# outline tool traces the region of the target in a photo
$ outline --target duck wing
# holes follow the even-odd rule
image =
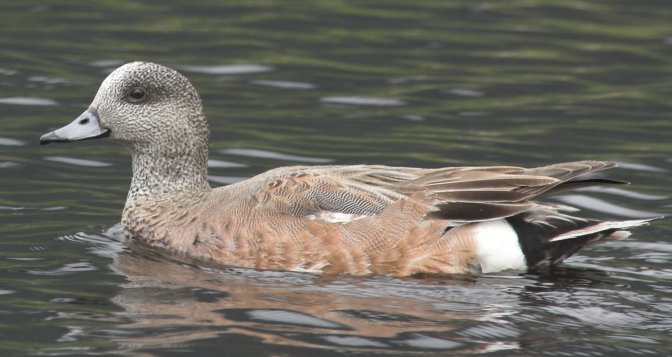
[[[426,218],[447,221],[448,225],[453,225],[504,218],[528,211],[537,205],[532,200],[549,191],[562,189],[563,185],[577,187],[575,177],[596,171],[614,167],[614,163],[598,161],[579,161],[529,169],[509,166],[477,167],[454,167],[431,169],[364,165],[344,166],[286,167],[273,170],[247,181],[256,209],[270,210],[295,216],[304,216],[342,223],[379,214],[389,205],[402,200],[411,200],[426,206]],[[620,182],[604,180],[582,180],[583,185]],[[253,181],[257,184],[249,186]]]

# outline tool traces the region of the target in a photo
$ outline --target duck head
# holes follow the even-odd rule
[[[209,134],[207,124],[203,115],[201,100],[195,89],[186,77],[174,70],[158,64],[145,62],[132,62],[117,68],[104,80],[89,108],[68,125],[40,136],[40,144],[44,145],[53,142],[69,142],[108,137],[112,138],[133,149],[165,146],[186,140],[207,142]]]
[[[207,190],[207,164],[209,132],[199,95],[188,79],[173,69],[157,64],[145,62],[132,62],[117,68],[103,81],[91,105],[70,124],[41,136],[40,141],[42,145],[54,142],[69,142],[109,137],[129,148],[133,159],[133,180],[130,195],[185,190]]]

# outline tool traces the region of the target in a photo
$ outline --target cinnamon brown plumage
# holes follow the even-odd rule
[[[418,273],[475,273],[532,267],[558,263],[585,245],[608,238],[624,238],[625,229],[643,224],[648,221],[601,222],[569,216],[570,207],[537,202],[540,195],[587,185],[621,183],[616,181],[576,179],[580,175],[614,167],[614,163],[597,161],[571,162],[530,169],[508,166],[480,167],[454,167],[431,169],[369,165],[344,166],[282,167],[232,185],[211,189],[207,181],[208,129],[199,96],[187,79],[172,69],[152,63],[133,62],[116,69],[103,83],[89,109],[71,124],[42,137],[42,142],[79,140],[108,135],[130,149],[133,159],[133,178],[121,221],[135,238],[155,246],[230,265],[266,269],[333,273],[407,275]]]

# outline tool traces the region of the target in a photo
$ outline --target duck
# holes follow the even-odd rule
[[[197,259],[242,268],[327,274],[408,276],[425,274],[476,275],[509,271],[528,271],[556,266],[585,246],[628,237],[630,228],[648,224],[652,219],[602,221],[573,215],[578,209],[570,206],[541,200],[542,196],[586,186],[624,184],[620,181],[585,176],[593,172],[614,168],[617,164],[606,161],[575,161],[533,168],[510,166],[417,168],[376,165],[340,165],[280,167],[227,186],[211,188],[207,175],[210,132],[198,91],[184,75],[164,65],[140,61],[123,64],[104,79],[89,107],[70,124],[40,136],[40,144],[63,143],[107,137],[120,143],[130,151],[132,158],[132,178],[120,222],[134,239],[153,247]]]

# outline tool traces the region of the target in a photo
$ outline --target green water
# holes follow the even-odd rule
[[[130,180],[130,160],[124,149],[107,140],[38,147],[39,135],[70,122],[87,107],[104,76],[123,62],[141,59],[173,66],[189,77],[202,95],[212,131],[210,176],[214,185],[231,182],[286,164],[365,163],[426,167],[499,164],[529,166],[580,159],[615,160],[623,166],[608,177],[633,182],[625,191],[581,191],[555,199],[580,206],[586,216],[628,218],[672,213],[670,194],[672,159],[672,6],[669,2],[591,1],[207,1],[195,3],[172,1],[111,1],[89,2],[57,0],[48,2],[4,1],[0,4],[0,355],[108,354],[230,356],[443,355],[664,355],[672,351],[672,244],[670,219],[637,230],[630,239],[586,249],[553,273],[496,275],[470,279],[323,278],[304,274],[259,272],[204,265],[137,246],[114,233]]]

